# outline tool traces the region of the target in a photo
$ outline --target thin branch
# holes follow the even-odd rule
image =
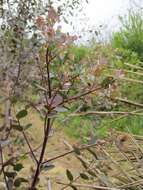
[[[48,177],[48,190],[52,190],[51,183],[50,179]]]
[[[53,97],[52,96],[51,86],[50,75],[49,67],[50,65],[50,57],[49,46],[46,51],[46,64],[47,72],[47,76],[48,80],[47,78],[48,82],[48,88],[49,98]]]
[[[92,94],[92,93],[102,89],[102,87],[100,86],[93,88],[87,91],[82,93],[75,96],[73,96],[67,99],[63,100],[63,102],[61,102],[61,103],[57,105],[57,107],[65,104],[66,103],[70,103],[75,100],[79,99],[87,95]],[[55,108],[54,106],[53,110]]]
[[[141,107],[143,108],[143,104],[141,104],[137,102],[132,101],[127,99],[116,97],[115,100],[125,103],[129,104],[130,105]]]
[[[20,158],[29,154],[31,154],[31,151],[29,151],[25,153],[24,154],[13,157],[12,157],[8,160],[3,163],[4,164],[0,163],[1,168],[0,173],[2,172],[2,168],[5,167],[11,163],[13,163],[13,162],[18,160]],[[40,145],[34,149],[33,148],[33,152],[36,152],[40,147],[41,149],[41,145]]]
[[[112,77],[116,79],[116,80],[120,80],[123,81],[121,80],[133,83],[142,84],[143,86],[143,81],[129,78],[125,77],[118,77],[118,78],[113,75],[107,75],[108,77]]]
[[[74,100],[81,98],[94,92],[98,90],[101,90],[102,88],[103,87],[100,86],[96,87],[85,92],[80,94],[67,99],[66,101],[65,99],[63,103],[68,103]]]
[[[143,179],[139,180],[123,185],[119,186],[120,189],[131,188],[131,187],[135,187],[139,185],[142,185],[143,183]]]
[[[134,79],[126,78],[127,77],[122,77],[117,79],[122,80],[129,82],[141,84],[143,85],[143,81]]]
[[[75,150],[73,150],[75,149],[71,150],[56,156],[51,158],[47,160],[42,163],[43,164],[56,160],[66,156],[70,154],[75,153]],[[84,150],[86,150],[88,148],[95,147],[93,146],[98,146],[98,143],[95,143],[90,145],[86,145],[82,147],[77,148],[81,151]]]
[[[5,184],[7,188],[7,190],[9,190],[9,187],[8,182],[6,177],[4,168],[3,163],[4,163],[3,160],[3,153],[1,145],[0,146],[0,156],[2,167],[2,169],[1,169],[4,176]]]
[[[143,68],[139,66],[130,64],[128,63],[123,63],[126,65],[132,68],[137,69],[143,71]]]
[[[37,164],[38,162],[38,161],[31,146],[27,137],[24,131],[22,131],[22,133],[27,144],[30,150],[30,154],[31,153],[33,157]]]
[[[136,113],[132,111],[133,112],[129,112],[117,111],[90,111],[86,112],[82,112],[73,114],[70,114],[70,117],[80,116],[91,115],[104,115],[102,116],[107,115],[130,115],[143,116],[143,113]]]
[[[99,190],[122,190],[118,188],[114,188],[99,186],[95,185],[83,184],[76,183],[72,183],[73,186],[83,188],[87,188]],[[59,182],[58,183],[58,184],[67,185],[67,184]]]
[[[107,124],[108,123],[112,123],[119,120],[129,116],[130,115],[123,115],[121,116],[120,116],[110,121],[106,121],[106,126]],[[140,110],[135,110],[131,112],[134,113],[135,113],[143,111],[143,109],[138,109]]]
[[[123,71],[125,73],[129,73],[140,76],[143,76],[143,73],[129,70],[125,69],[121,69],[121,71]],[[113,71],[118,71],[118,69],[109,69]]]
[[[22,132],[22,133],[25,140],[29,148],[30,152],[31,153],[33,157],[37,164],[38,161],[34,153],[32,148],[26,135],[23,129]],[[17,121],[19,125],[20,126],[21,126],[20,121],[18,118]],[[15,110],[14,111],[15,113]]]

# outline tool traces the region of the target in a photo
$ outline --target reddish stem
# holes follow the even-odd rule
[[[40,174],[40,170],[43,160],[45,153],[46,147],[48,140],[50,130],[51,126],[51,119],[46,116],[45,117],[45,121],[44,128],[45,130],[44,139],[41,152],[39,160],[37,164],[36,172],[35,173],[31,186],[30,190],[34,190],[36,186],[37,181]],[[51,81],[50,78],[50,72],[49,68],[50,64],[50,59],[51,53],[49,49],[50,48],[47,48],[46,53],[46,61],[47,77],[47,81],[48,93],[46,97],[44,98],[48,99],[47,98],[51,99],[52,95]],[[48,105],[49,109],[47,113],[48,114],[50,114],[51,110],[51,109]]]

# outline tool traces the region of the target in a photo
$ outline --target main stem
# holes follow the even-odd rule
[[[45,130],[46,128],[45,132],[44,139],[41,152],[39,160],[37,164],[36,172],[35,173],[31,186],[30,190],[34,190],[36,186],[36,183],[40,174],[41,164],[42,164],[45,152],[48,139],[51,126],[51,120],[49,117],[48,119],[46,115],[45,118],[45,123],[46,125]],[[46,53],[46,60],[47,76],[47,81],[48,91],[48,95],[47,95],[49,99],[52,97],[51,81],[50,78],[50,72],[49,68],[50,64],[50,53],[49,48],[47,48]],[[50,107],[47,113],[48,115],[51,112],[50,109]]]
[[[37,166],[37,167],[33,181],[31,186],[31,190],[35,190],[34,189],[36,185],[37,180],[40,173],[40,171],[41,163],[42,163],[45,152],[48,139],[50,128],[50,118],[48,118],[47,123],[47,127],[45,133],[43,144],[39,160]]]

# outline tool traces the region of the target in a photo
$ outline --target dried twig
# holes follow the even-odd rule
[[[143,113],[138,113],[131,111],[131,112],[117,111],[106,111],[108,112],[104,111],[90,111],[86,112],[82,112],[73,114],[70,114],[70,117],[80,116],[91,115],[104,115],[102,116],[107,115],[130,115],[143,116]]]
[[[116,97],[115,100],[125,103],[131,105],[139,107],[142,107],[143,109],[143,104],[138,103],[127,99]]]
[[[139,66],[128,63],[123,63],[126,65],[134,69],[140,70],[143,71],[143,68]]]
[[[116,188],[106,187],[94,185],[84,184],[76,183],[71,184],[76,187],[83,188],[87,188],[99,190],[120,190],[122,189]],[[68,185],[67,184],[59,182],[58,183],[59,184],[64,185]]]

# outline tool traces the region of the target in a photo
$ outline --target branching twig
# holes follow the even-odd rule
[[[75,153],[75,150],[73,150],[75,149],[71,150],[56,156],[51,158],[47,160],[42,163],[43,164],[56,160],[66,156],[70,154]],[[77,148],[81,151],[84,150],[86,150],[88,148],[98,146],[98,145],[99,144],[95,143],[90,145],[85,145],[82,147]]]

